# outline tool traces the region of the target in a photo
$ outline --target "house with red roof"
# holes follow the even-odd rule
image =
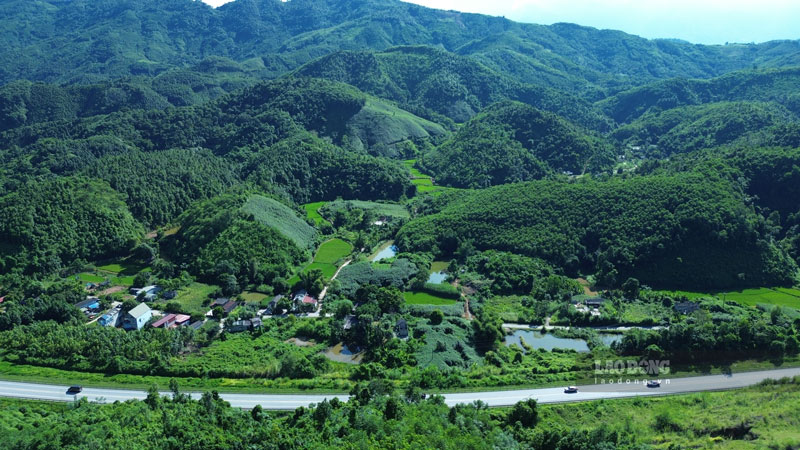
[[[176,316],[176,314],[168,314],[152,324],[152,327],[157,328],[169,328],[174,325]]]

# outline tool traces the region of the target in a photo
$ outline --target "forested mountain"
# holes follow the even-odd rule
[[[64,85],[20,80],[0,87],[0,131],[20,126],[42,122],[71,119],[115,112],[125,109],[163,109],[170,106],[184,106],[202,103],[254,84],[258,77],[258,71],[248,70],[228,58],[210,57],[191,67],[170,69],[154,77],[142,76],[127,76],[113,81],[102,81],[92,84]]]
[[[599,102],[599,107],[618,123],[629,123],[650,111],[657,112],[683,106],[688,106],[719,102],[750,101],[779,103],[795,113],[800,113],[800,68],[787,68],[756,71],[748,70],[733,73],[708,80],[678,78],[666,80],[631,89]]]
[[[610,90],[661,78],[682,77],[707,78],[750,67],[783,67],[798,64],[800,45],[796,42],[774,42],[756,45],[703,46],[664,40],[650,41],[622,33],[564,24],[545,26],[521,24],[501,18],[434,10],[393,0],[239,0],[214,9],[200,2],[185,0],[36,0],[4,0],[0,4],[0,43],[5,50],[0,61],[0,83],[20,79],[48,81],[90,82],[130,75],[155,75],[170,68],[191,65],[211,55],[228,57],[275,77],[313,59],[340,50],[381,50],[400,45],[431,45],[474,57],[502,69],[513,57],[520,60],[512,74],[536,79],[539,84],[571,89],[576,77]]]
[[[375,95],[393,100],[406,109],[433,120],[443,116],[457,122],[465,122],[483,108],[495,102],[507,99],[517,100],[547,111],[551,111],[590,128],[604,130],[609,128],[608,120],[595,110],[587,101],[566,93],[537,85],[522,83],[502,73],[494,71],[469,58],[458,56],[436,48],[415,46],[394,48],[383,52],[338,52],[319,59],[298,69],[296,75],[324,78],[343,82]]]
[[[352,198],[355,193],[366,198],[399,198],[410,185],[400,167],[389,162],[344,150],[309,134],[308,129],[339,142],[349,133],[348,120],[364,109],[367,97],[354,88],[320,80],[287,79],[258,85],[234,95],[200,106],[152,110],[127,110],[116,113],[72,120],[59,120],[15,128],[2,134],[5,147],[0,153],[5,174],[0,180],[8,187],[33,174],[70,174],[94,164],[103,164],[95,159],[130,152],[133,148],[145,152],[202,147],[236,162],[239,176],[260,184],[265,182],[300,201],[331,199],[339,195]],[[216,159],[205,167],[215,166],[224,167],[229,163]],[[348,171],[357,178],[340,178],[342,171]],[[366,184],[360,176],[382,182]],[[148,154],[141,158],[158,158]],[[153,225],[164,224],[156,220]]]
[[[542,178],[547,174],[566,172],[580,174],[608,169],[615,160],[612,148],[602,140],[553,114],[544,112],[520,103],[506,102],[492,105],[461,128],[453,138],[423,157],[421,165],[431,172],[440,184],[457,187],[477,188]]]

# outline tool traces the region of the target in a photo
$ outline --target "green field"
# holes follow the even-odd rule
[[[252,214],[256,221],[262,224],[272,228],[296,243],[302,249],[308,249],[313,247],[317,238],[317,231],[297,215],[295,211],[273,199],[257,195],[254,195],[250,197],[242,208],[242,212]]]
[[[293,284],[299,281],[299,275],[312,269],[320,269],[326,280],[330,280],[333,276],[338,268],[336,262],[349,255],[353,250],[353,246],[347,242],[337,238],[324,242],[318,250],[311,264],[310,264],[289,280],[289,284]]]
[[[404,292],[404,297],[407,304],[432,305],[452,305],[458,302],[457,301],[436,296],[423,292]]]
[[[732,300],[744,304],[754,306],[760,304],[776,305],[800,309],[800,290],[787,288],[762,288],[758,289],[750,289],[734,292],[717,293],[716,296],[727,300]]]
[[[378,216],[405,218],[411,217],[405,206],[399,204],[354,200],[339,200],[327,203],[326,210],[335,211],[342,209],[349,209],[356,208],[370,211]]]
[[[434,272],[439,272],[446,271],[449,265],[449,262],[443,261],[434,261],[431,266],[430,272],[431,270],[432,274]]]
[[[323,243],[315,255],[314,262],[334,264],[339,260],[349,255],[353,250],[353,246],[349,243],[340,239],[333,239]]]
[[[245,302],[252,303],[259,303],[263,300],[269,297],[268,295],[260,292],[248,291],[244,291],[239,295]]]
[[[667,291],[671,294],[684,296],[691,300],[695,300],[700,298],[713,296],[730,301],[735,301],[747,305],[754,306],[759,304],[776,305],[800,309],[800,289],[792,288],[757,288],[738,291],[707,293],[680,291]]]
[[[105,281],[105,277],[100,276],[88,273],[81,273],[77,275],[80,281],[88,283],[101,283]]]
[[[77,274],[79,280],[86,283],[101,283],[107,280],[114,285],[132,286],[135,275],[142,271],[153,270],[144,264],[137,263],[133,263],[122,260],[109,263],[96,267],[96,270]]]
[[[307,212],[307,217],[311,219],[319,226],[329,222],[319,214],[319,209],[324,206],[328,202],[315,202],[302,205],[303,209]]]
[[[174,302],[180,303],[182,312],[189,314],[205,314],[209,308],[203,304],[208,301],[210,295],[217,290],[216,286],[204,284],[198,282],[194,282],[188,286],[179,290],[176,298],[167,301],[161,300],[156,304],[164,304]]]

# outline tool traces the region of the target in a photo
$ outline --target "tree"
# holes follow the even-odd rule
[[[149,285],[151,280],[152,272],[148,271],[142,271],[135,276],[133,280],[133,287],[143,287]]]
[[[260,422],[265,418],[263,413],[263,409],[261,405],[256,405],[251,411],[251,416],[254,421],[259,422]]]
[[[352,313],[353,309],[353,304],[350,300],[344,299],[346,300],[340,300],[335,303],[333,307],[333,312],[334,316],[337,320],[341,320],[348,315]]]
[[[622,286],[622,290],[626,298],[631,300],[639,298],[640,290],[641,286],[639,280],[631,277],[624,282]]]
[[[128,312],[133,309],[140,303],[135,300],[131,299],[127,299],[122,302],[121,310],[124,312]]]
[[[315,297],[319,295],[324,288],[324,273],[319,269],[311,269],[300,273],[300,282],[303,288],[307,290],[309,294]]]
[[[274,314],[279,315],[286,313],[291,310],[292,306],[292,300],[288,297],[283,297],[277,302],[276,306],[275,311],[273,311]]]
[[[524,427],[532,427],[536,425],[538,421],[538,407],[536,399],[529,399],[527,400],[516,403],[512,409],[508,414],[507,419],[507,423],[512,426],[516,423],[520,423]]]
[[[444,318],[444,315],[442,311],[438,309],[434,310],[430,314],[429,318],[431,325],[438,325],[442,323]]]
[[[231,274],[221,274],[220,277],[220,285],[222,289],[223,294],[229,296],[238,293],[241,289],[235,276]]]
[[[472,321],[473,333],[473,339],[476,348],[482,351],[486,351],[496,349],[503,336],[502,325],[502,321],[499,317],[486,313],[481,313],[476,319]]]
[[[394,287],[387,288],[380,288],[377,292],[376,299],[381,310],[385,314],[397,312],[400,310],[405,301],[402,292],[398,289]]]
[[[215,320],[220,321],[224,316],[224,310],[221,306],[217,306],[212,309],[212,316]]]

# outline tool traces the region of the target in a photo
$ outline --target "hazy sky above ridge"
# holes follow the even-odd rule
[[[796,0],[492,0],[405,0],[410,2],[434,8],[503,16],[519,22],[550,24],[558,22],[569,22],[604,29],[614,29],[648,38],[674,38],[686,40],[694,43],[721,44],[728,42],[761,42],[778,39],[800,39],[800,1]],[[215,7],[231,0],[202,0]]]

